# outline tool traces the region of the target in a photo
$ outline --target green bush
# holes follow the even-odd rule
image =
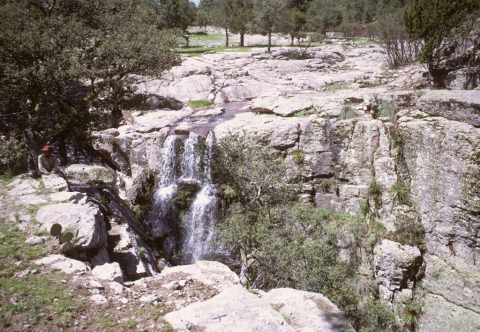
[[[407,204],[409,201],[409,193],[408,189],[402,181],[397,181],[392,187],[390,191],[390,193],[391,197],[399,203],[402,204]]]
[[[217,186],[232,188],[237,195],[230,202],[218,224],[220,243],[236,251],[246,267],[247,287],[269,289],[279,287],[289,287],[324,294],[342,310],[357,330],[368,328],[364,331],[387,331],[388,327],[393,330],[392,315],[379,301],[370,300],[368,307],[362,304],[362,296],[372,297],[371,292],[377,292],[373,287],[352,287],[352,282],[356,277],[355,273],[362,260],[361,254],[367,246],[368,227],[362,218],[344,214],[336,214],[330,211],[315,207],[310,203],[299,203],[296,184],[301,184],[301,176],[302,170],[297,163],[287,164],[288,159],[283,159],[282,155],[275,153],[268,147],[258,145],[261,138],[231,135],[219,141],[214,153],[213,166]],[[383,232],[377,224],[378,233]]]
[[[27,171],[27,151],[23,142],[15,138],[8,139],[0,139],[0,173],[7,176],[11,176],[19,174]]]

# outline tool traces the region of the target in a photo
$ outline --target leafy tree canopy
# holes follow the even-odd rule
[[[131,84],[135,82],[136,75],[159,77],[163,71],[180,62],[178,56],[173,52],[178,36],[169,30],[158,30],[158,6],[154,1],[134,0],[32,0],[27,1],[5,0],[0,3],[0,109],[0,132],[20,135],[26,129],[42,134],[46,141],[62,132],[82,134],[104,115],[115,109],[125,96],[133,91]]]

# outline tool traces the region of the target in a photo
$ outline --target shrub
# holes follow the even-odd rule
[[[390,191],[390,194],[395,201],[396,199],[398,203],[403,204],[407,204],[409,201],[409,194],[408,189],[402,181],[397,181],[392,187]]]
[[[8,139],[0,139],[0,173],[5,175],[10,176],[16,175],[27,171],[27,151],[23,142],[15,138]]]
[[[340,120],[344,120],[353,118],[357,116],[358,112],[354,107],[347,105],[343,106],[342,107],[340,113],[338,117]]]

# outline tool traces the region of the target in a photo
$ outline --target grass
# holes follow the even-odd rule
[[[391,194],[392,199],[396,200],[401,204],[407,204],[409,201],[409,193],[408,189],[403,182],[399,181],[392,186],[392,187],[390,191],[390,196]]]
[[[358,112],[354,107],[347,105],[343,106],[342,107],[340,113],[338,117],[340,120],[344,120],[353,118],[357,116]]]
[[[298,112],[297,112],[293,115],[296,117],[302,117],[306,115],[307,115],[308,110],[307,109],[303,109],[305,110],[302,110]]]
[[[212,105],[213,103],[209,101],[205,100],[192,100],[188,102],[187,101],[187,106],[188,105],[193,109],[197,109],[206,107]]]
[[[180,54],[195,55],[200,55],[206,52],[212,51],[219,52],[250,52],[252,51],[252,47],[230,47],[220,46],[216,47],[200,46],[194,46],[196,47],[183,48],[177,49],[176,52]]]

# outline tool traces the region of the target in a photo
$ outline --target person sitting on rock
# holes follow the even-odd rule
[[[56,160],[56,159],[52,154],[52,147],[48,145],[47,145],[40,150],[44,153],[38,156],[38,168],[41,174],[44,175],[56,174],[58,171]]]

